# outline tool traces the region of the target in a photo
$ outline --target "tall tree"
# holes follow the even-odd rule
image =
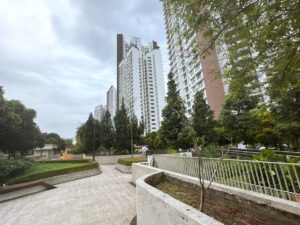
[[[94,114],[90,113],[88,119],[85,124],[85,138],[84,136],[85,142],[84,147],[86,152],[88,153],[92,153],[93,155],[93,160],[95,160],[96,141],[95,139],[96,137],[96,122],[93,117],[93,115]]]
[[[192,109],[192,127],[198,137],[203,137],[206,144],[210,144],[216,140],[214,131],[215,123],[213,115],[213,111],[210,109],[205,100],[203,97],[203,93],[200,91],[198,92],[197,92],[194,98],[194,101]]]
[[[295,86],[282,95],[278,100],[277,105],[272,105],[271,109],[273,112],[278,123],[275,125],[275,129],[279,134],[282,138],[282,141],[287,144],[291,148],[296,149],[300,149],[300,85]]]
[[[255,137],[252,131],[252,121],[251,110],[256,108],[259,100],[258,96],[251,95],[250,93],[245,90],[235,94],[231,94],[226,97],[225,103],[220,116],[220,120],[221,126],[223,126],[225,130],[225,136],[229,137],[235,144],[242,142],[246,144],[255,144]]]
[[[0,130],[0,149],[9,155],[9,157],[15,157],[17,152],[19,152],[23,158],[26,155],[28,151],[32,149],[41,144],[37,142],[37,138],[40,134],[40,131],[37,125],[35,124],[34,119],[36,116],[36,112],[32,109],[26,108],[21,102],[16,100],[12,100],[8,101],[3,98],[2,103],[1,109]]]
[[[166,105],[162,112],[163,120],[160,131],[161,138],[165,140],[168,144],[170,146],[176,149],[180,147],[179,144],[178,139],[183,132],[188,126],[188,121],[185,115],[185,108],[184,103],[182,99],[177,91],[175,82],[173,78],[173,74],[170,72],[168,75],[168,91],[166,99]]]
[[[111,148],[114,146],[115,138],[115,132],[112,120],[111,119],[111,115],[109,111],[107,109],[102,117],[100,124],[100,133],[101,145],[103,145],[108,151],[110,156],[111,152]]]
[[[114,119],[115,131],[116,135],[116,139],[115,144],[118,151],[123,151],[124,154],[126,152],[126,150],[130,152],[129,150],[131,149],[130,136],[130,119],[127,113],[125,106],[124,101],[122,101],[121,108],[117,111],[115,116]]]

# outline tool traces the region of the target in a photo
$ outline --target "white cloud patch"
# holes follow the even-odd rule
[[[129,39],[133,36],[141,37],[145,44],[153,40],[157,41],[162,48],[166,72],[167,68],[166,45],[163,22],[162,7],[160,0],[128,0],[124,1],[116,0],[27,0],[0,0],[0,85],[4,86],[6,99],[19,99],[27,106],[33,108],[37,111],[37,122],[43,132],[56,132],[65,137],[74,137],[77,126],[87,119],[89,112],[93,111],[95,105],[106,104],[106,93],[111,84],[116,84],[116,33],[123,33]]]

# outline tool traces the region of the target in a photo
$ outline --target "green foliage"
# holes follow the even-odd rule
[[[160,150],[166,147],[165,142],[164,144],[159,135],[159,133],[155,132],[151,132],[153,133],[147,134],[144,138],[143,136],[142,144],[146,145],[150,148],[149,149],[155,150],[153,149],[157,150]]]
[[[109,155],[111,154],[110,149],[114,146],[115,140],[115,132],[112,120],[111,121],[111,116],[108,110],[106,110],[101,120],[100,125],[100,139],[101,145],[109,151]]]
[[[251,111],[257,106],[258,102],[258,97],[251,95],[245,91],[242,91],[237,94],[229,94],[226,99],[219,120],[221,125],[224,129],[227,136],[236,144],[242,142],[249,144],[255,144],[255,135],[253,134],[251,129],[252,125],[252,120]]]
[[[123,100],[122,103],[121,107],[116,113],[115,118],[114,116],[114,121],[116,136],[115,135],[116,139],[115,146],[118,151],[122,151],[125,153],[126,150],[130,152],[129,150],[131,149],[130,134],[130,119],[127,113],[124,102]]]
[[[166,99],[166,105],[162,112],[163,120],[160,130],[160,136],[170,147],[177,148],[181,147],[178,141],[179,137],[181,137],[180,143],[184,142],[182,138],[187,137],[186,132],[184,136],[183,133],[188,127],[188,121],[185,115],[185,107],[183,101],[179,95],[176,89],[176,85],[173,79],[173,74],[169,72],[168,79],[168,91]]]
[[[192,127],[198,137],[204,137],[206,143],[208,144],[213,142],[216,140],[216,136],[214,130],[214,128],[216,124],[213,117],[213,112],[206,103],[206,102],[203,96],[203,93],[199,91],[200,92],[197,92],[194,98],[194,101],[192,115]]]
[[[279,141],[279,136],[275,129],[275,125],[276,121],[274,115],[270,112],[265,104],[261,104],[256,108],[251,111],[252,123],[252,127],[250,128],[255,136],[255,140],[256,142],[261,144],[266,147],[271,146],[276,146],[276,145]]]
[[[148,160],[144,157],[136,157],[134,158],[122,158],[118,159],[117,163],[125,166],[132,166],[133,163],[144,162],[145,162]]]
[[[0,159],[0,186],[8,180],[18,175],[22,174],[31,167],[32,163],[30,160],[26,160],[4,159]]]
[[[262,150],[260,155],[253,156],[254,160],[260,161],[264,161],[279,162],[287,162],[288,160],[288,158],[287,157],[283,155],[279,155],[274,152],[273,150],[269,149],[264,149]]]
[[[87,170],[100,167],[99,166],[99,164],[95,161],[82,161],[76,160],[78,161],[68,162],[63,161],[55,162],[41,162],[35,163],[29,171],[25,174],[21,176],[19,176],[13,179],[8,182],[10,184],[14,184],[32,181],[49,177],[61,175],[71,173]]]
[[[279,97],[288,90],[291,84],[299,83],[300,53],[298,50],[299,46],[299,34],[298,29],[300,9],[300,2],[292,0],[276,1],[233,1],[205,0],[201,1],[195,0],[166,0],[166,3],[170,5],[169,9],[169,13],[175,15],[179,19],[184,20],[194,32],[201,31],[209,41],[209,47],[226,45],[227,47],[229,61],[227,67],[227,76],[239,87],[246,85],[251,85],[251,82],[255,80],[255,75],[260,64],[259,70],[265,73],[268,77],[269,88],[268,92],[272,99]],[[200,53],[204,55],[208,53],[208,49],[204,47]]]
[[[275,131],[278,132],[282,139],[282,141],[295,149],[300,149],[300,85],[299,85],[292,88],[278,98],[277,106],[271,108],[278,122],[275,126]]]
[[[9,155],[9,157],[15,157],[18,152],[23,158],[27,153],[27,152],[35,147],[44,145],[40,141],[40,137],[41,133],[40,130],[34,121],[34,119],[36,116],[36,112],[32,109],[26,108],[26,106],[17,100],[6,100],[3,95],[4,93],[2,86],[0,89],[0,150]]]

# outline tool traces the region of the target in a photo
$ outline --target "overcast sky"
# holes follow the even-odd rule
[[[123,33],[128,41],[132,36],[140,37],[145,45],[152,40],[157,41],[161,47],[164,63],[164,75],[167,69],[167,62],[166,39],[163,20],[162,5],[159,0],[0,0],[0,86],[4,86],[6,99],[20,99],[26,106],[37,110],[37,123],[43,132],[55,132],[64,137],[73,138],[77,127],[87,119],[89,112],[93,112],[95,105],[106,104],[106,92],[111,85],[116,85],[116,33]]]

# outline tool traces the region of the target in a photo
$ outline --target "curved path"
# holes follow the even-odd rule
[[[58,188],[11,200],[6,202],[0,203],[0,224],[3,225],[129,225],[136,214],[136,210],[135,187],[131,184],[131,174],[123,174],[116,170],[114,165],[105,165],[101,166],[102,174],[57,185],[54,185]]]

